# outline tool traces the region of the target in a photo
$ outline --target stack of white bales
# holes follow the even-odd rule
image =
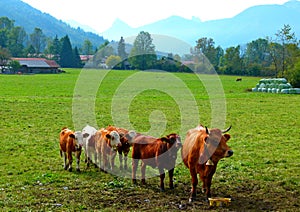
[[[292,88],[291,84],[287,82],[288,81],[284,78],[274,78],[270,79],[261,79],[254,89],[253,87],[252,90],[254,92],[263,92],[274,93],[293,94],[300,94],[300,88]]]

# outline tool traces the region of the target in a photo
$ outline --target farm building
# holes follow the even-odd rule
[[[62,70],[59,70],[60,66],[53,60],[48,60],[44,58],[11,58],[12,60],[17,61],[20,63],[21,67],[18,71],[18,72],[25,73],[31,73],[35,74],[42,73],[58,73]]]

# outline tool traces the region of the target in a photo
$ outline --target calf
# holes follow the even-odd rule
[[[95,135],[95,147],[98,159],[99,166],[100,170],[106,171],[111,168],[109,162],[108,164],[109,159],[107,158],[111,156],[111,151],[116,151],[118,147],[122,145],[120,141],[120,137],[117,131],[114,130],[112,131],[107,130],[103,128],[99,130],[98,130]],[[103,165],[102,163],[103,160]]]
[[[105,129],[110,130],[114,130],[118,132],[120,137],[121,146],[118,146],[117,151],[119,156],[120,168],[122,171],[123,167],[123,154],[124,156],[124,169],[127,170],[127,164],[128,154],[132,145],[134,137],[136,136],[136,132],[134,131],[129,131],[123,128],[118,128],[113,126],[109,126]],[[113,170],[114,168],[114,162],[116,154],[116,151],[112,151],[111,160],[111,166]]]
[[[180,138],[177,134],[173,133],[161,138],[156,138],[148,136],[140,135],[136,136],[134,140],[132,151],[132,180],[135,185],[136,181],[136,172],[139,160],[142,160],[142,164],[141,171],[142,184],[146,184],[145,178],[146,164],[153,168],[158,167],[160,175],[160,187],[161,191],[164,191],[164,182],[165,174],[164,169],[167,169],[169,174],[169,185],[172,190],[174,188],[173,183],[173,174],[176,161],[177,157],[177,151],[181,146],[181,142]]]
[[[85,152],[85,162],[87,163],[87,167],[89,167],[91,162],[92,163],[93,163],[92,156],[94,156],[94,163],[96,167],[97,165],[97,157],[95,147],[95,135],[97,131],[95,128],[88,125],[87,125],[83,128],[82,132],[83,136],[83,145]]]
[[[72,161],[73,163],[72,153],[74,152],[76,160],[76,170],[80,172],[79,162],[80,164],[80,157],[82,149],[83,143],[83,136],[81,132],[77,131],[75,132],[67,128],[62,128],[61,132],[60,133],[60,153],[61,157],[64,156],[64,169],[67,170],[72,171]]]
[[[200,178],[203,183],[202,190],[206,195],[207,198],[211,197],[211,193],[210,189],[213,176],[216,170],[219,160],[225,157],[229,157],[233,155],[233,151],[227,146],[227,142],[230,138],[229,134],[222,134],[229,131],[231,127],[223,131],[219,129],[213,129],[209,130],[207,127],[199,126],[197,128],[189,130],[185,139],[182,149],[182,158],[185,165],[189,168],[192,179],[192,186],[191,195],[188,201],[192,202],[196,197],[196,188],[198,181],[197,174],[199,174]]]

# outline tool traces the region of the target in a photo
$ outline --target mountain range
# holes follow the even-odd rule
[[[119,41],[122,35],[126,40],[124,41],[132,44],[136,35],[141,31],[150,32],[157,50],[165,52],[182,53],[188,53],[191,46],[195,46],[196,42],[199,38],[206,37],[211,38],[215,41],[215,45],[224,48],[232,46],[243,45],[259,38],[274,37],[277,32],[286,24],[290,25],[297,38],[300,38],[300,0],[291,0],[282,5],[273,4],[271,5],[261,5],[248,8],[237,15],[231,18],[222,19],[210,21],[202,21],[194,16],[192,19],[186,19],[178,16],[174,16],[149,24],[139,27],[133,28],[118,18],[107,31],[100,33],[83,31],[83,29],[93,31],[87,26],[81,26],[77,22],[68,21],[68,24],[51,16],[50,14],[44,13],[19,0],[0,0],[0,17],[5,16],[15,21],[15,25],[24,27],[28,34],[32,33],[35,27],[41,28],[47,37],[61,37],[68,35],[73,45],[79,47],[83,44],[84,40],[88,39],[93,43],[95,47],[99,47],[106,39],[109,40]]]
[[[15,26],[22,26],[28,34],[31,34],[34,30],[35,27],[42,29],[43,33],[48,37],[54,38],[56,35],[60,38],[68,35],[74,47],[76,46],[79,47],[84,43],[84,40],[88,39],[93,43],[94,47],[98,47],[104,43],[105,39],[101,36],[95,33],[87,32],[80,28],[75,28],[64,22],[55,18],[49,14],[40,11],[34,8],[28,4],[20,0],[0,0],[0,17],[7,17],[10,19],[15,21]]]
[[[121,35],[126,38],[137,34],[141,31],[146,31],[152,34],[159,34],[173,37],[188,43],[190,45],[195,46],[197,39],[204,37],[213,38],[217,46],[219,45],[224,48],[245,44],[259,38],[274,37],[277,32],[284,27],[285,24],[289,24],[296,35],[296,37],[300,38],[300,26],[299,22],[300,18],[300,1],[295,0],[291,0],[282,5],[262,5],[250,7],[232,18],[229,18],[203,22],[197,18],[187,19],[177,16],[172,16],[163,20],[136,28],[132,28],[121,20],[117,19],[109,29],[102,33],[103,36],[112,39],[119,40]]]

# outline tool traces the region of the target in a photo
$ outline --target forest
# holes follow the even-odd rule
[[[6,66],[11,57],[42,57],[54,60],[62,67],[86,67],[101,68],[105,64],[106,67],[117,69],[137,69],[141,70],[152,69],[156,69],[173,72],[185,72],[214,73],[230,75],[249,76],[280,77],[285,77],[295,87],[300,87],[300,54],[299,41],[292,29],[288,24],[284,26],[276,32],[274,32],[274,37],[259,38],[243,45],[234,46],[224,49],[220,46],[216,46],[213,38],[202,37],[197,40],[194,47],[190,49],[190,52],[184,55],[177,55],[170,52],[163,56],[157,55],[155,46],[152,42],[151,34],[147,32],[141,31],[136,38],[129,53],[125,51],[126,41],[121,37],[115,48],[107,41],[97,48],[93,48],[93,43],[87,39],[84,42],[80,47],[73,46],[67,34],[60,38],[56,36],[53,38],[44,34],[41,28],[35,28],[31,34],[27,34],[24,28],[20,26],[15,26],[14,21],[6,17],[0,17],[0,66]],[[94,55],[92,59],[85,65],[80,59],[80,55]]]

